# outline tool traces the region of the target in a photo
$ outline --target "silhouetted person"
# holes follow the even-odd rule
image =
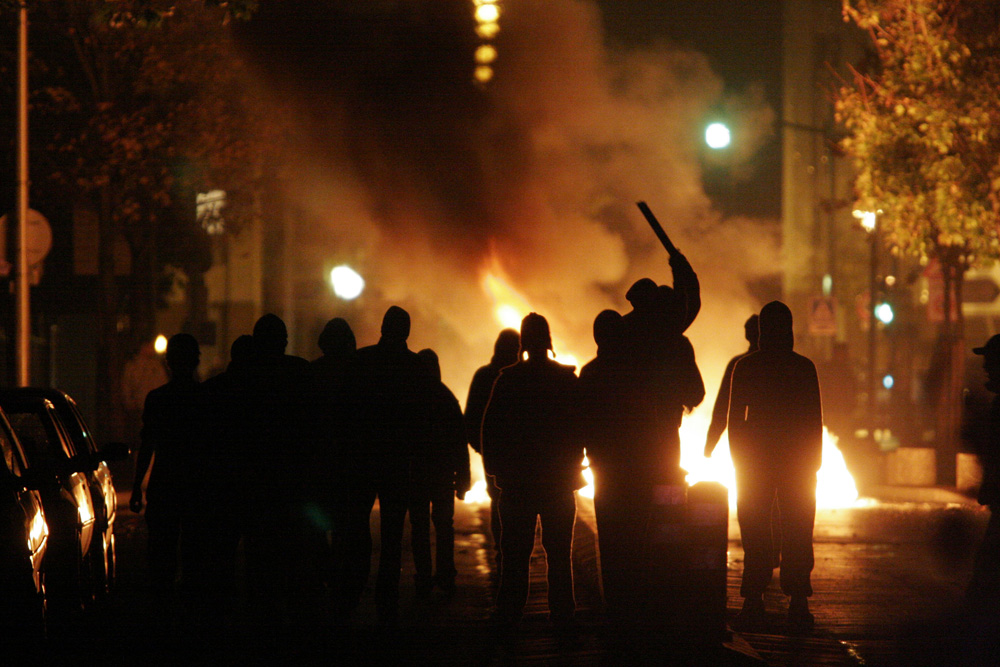
[[[711,421],[707,433],[704,453],[705,457],[710,457],[714,450],[727,426],[732,373],[736,363],[745,356],[759,349],[759,332],[758,315],[754,314],[747,319],[744,326],[745,336],[749,346],[747,351],[731,358],[726,367],[722,378],[713,409]]]
[[[495,383],[483,420],[482,445],[486,473],[495,477],[500,496],[502,570],[497,600],[496,621],[503,626],[512,627],[519,622],[528,597],[530,557],[533,549],[536,523],[540,518],[542,526],[542,543],[546,553],[550,619],[558,626],[571,626],[574,622],[575,607],[572,566],[572,543],[576,509],[574,491],[584,486],[581,467],[583,453],[576,422],[577,380],[572,368],[548,359],[547,353],[552,347],[548,323],[540,314],[531,313],[522,320],[521,340],[522,360],[502,370]]]
[[[424,349],[417,353],[436,382],[432,399],[431,429],[430,436],[415,463],[409,506],[412,551],[416,571],[415,580],[418,597],[427,597],[435,584],[447,595],[454,595],[457,572],[454,557],[454,511],[456,495],[462,497],[470,488],[470,463],[462,410],[456,397],[440,380],[441,371],[438,358],[434,350]],[[430,535],[430,526],[432,519],[436,538],[435,557],[432,565]]]
[[[356,371],[356,408],[359,450],[366,458],[364,465],[370,480],[367,503],[369,513],[377,495],[380,509],[380,558],[375,592],[378,631],[393,631],[398,623],[398,606],[403,534],[414,460],[430,436],[434,380],[417,354],[408,349],[406,343],[410,330],[410,315],[399,306],[391,306],[384,315],[379,343],[359,350]]]
[[[706,458],[711,457],[718,442],[728,423],[729,402],[731,387],[732,371],[739,359],[759,349],[759,316],[755,314],[749,317],[744,326],[746,339],[749,345],[747,352],[734,356],[728,363],[723,376],[713,409],[712,418],[707,433],[704,454]],[[779,512],[776,501],[772,510],[771,530],[772,536],[772,564],[775,569],[780,565],[780,552],[781,544]]]
[[[643,554],[647,540],[646,530],[651,491],[645,484],[634,485],[634,447],[636,442],[631,436],[630,416],[632,397],[632,382],[621,314],[613,310],[604,310],[594,319],[593,332],[598,355],[581,369],[579,381],[587,456],[596,479],[595,510],[597,520],[601,570],[605,602],[610,619],[620,624],[626,621],[630,611],[636,616],[636,605],[644,592],[641,588]]]
[[[142,483],[154,454],[156,458],[147,487],[145,517],[149,533],[148,546],[149,573],[155,591],[161,595],[170,593],[177,573],[179,544],[183,527],[189,514],[198,509],[192,506],[190,476],[194,471],[194,462],[199,453],[197,447],[200,441],[200,409],[198,392],[199,386],[195,374],[200,358],[199,345],[193,336],[183,333],[172,336],[168,341],[166,358],[171,378],[166,384],[149,392],[145,401],[140,447],[137,456],[136,471],[129,506],[134,513],[143,509]]]
[[[649,278],[639,279],[625,295],[634,308],[622,317],[622,333],[631,379],[629,387],[629,437],[635,440],[634,448],[638,457],[635,468],[657,484],[683,484],[683,473],[680,467],[680,443],[679,430],[683,414],[698,405],[704,398],[704,384],[696,363],[693,347],[683,333],[696,316],[700,301],[697,278],[686,259],[680,253],[670,256],[676,289],[659,287]]]
[[[978,502],[990,508],[990,519],[977,553],[972,576],[967,591],[967,596],[974,611],[993,624],[1000,620],[1000,394],[1000,359],[1000,335],[994,335],[984,345],[973,349],[974,354],[983,355],[983,368],[988,378],[986,388],[994,394],[980,431],[980,437],[971,439],[983,472],[978,498]]]
[[[483,416],[495,381],[502,369],[517,362],[520,348],[520,335],[518,331],[509,328],[501,331],[495,341],[494,350],[490,363],[477,369],[470,384],[465,409],[465,422],[468,441],[476,453],[482,454],[481,435]],[[493,477],[486,475],[486,486],[491,502],[490,529],[494,545],[495,567],[491,574],[494,581],[498,583],[502,562],[500,547],[499,493]]]
[[[238,544],[247,532],[247,526],[251,518],[248,513],[246,460],[242,448],[248,436],[241,413],[243,398],[240,393],[246,387],[247,375],[253,361],[253,339],[249,334],[236,338],[230,348],[230,361],[225,371],[201,383],[201,431],[202,455],[200,491],[197,496],[199,508],[194,531],[185,531],[185,544],[194,544],[194,550],[206,554],[206,559],[192,567],[189,561],[184,563],[185,571],[191,573],[196,597],[204,606],[196,611],[201,613],[203,622],[224,625],[231,616],[236,589],[236,568]]]
[[[359,455],[354,416],[351,407],[351,380],[357,361],[356,339],[347,321],[342,318],[333,318],[326,324],[317,341],[323,355],[312,363],[317,397],[315,408],[319,415],[319,446],[315,463],[318,494],[317,498],[321,529],[329,531],[329,547],[325,549],[325,540],[317,546],[322,556],[327,559],[325,576],[331,589],[335,623],[345,623],[358,604],[369,574],[372,544],[369,524],[371,507],[370,485],[363,471],[363,460]]]
[[[248,478],[248,511],[251,517],[245,546],[247,562],[263,622],[280,624],[291,623],[290,613],[299,613],[303,600],[301,586],[309,584],[300,577],[307,521],[306,507],[311,489],[304,481],[309,479],[310,447],[315,446],[314,417],[309,409],[312,392],[310,366],[306,360],[285,353],[288,340],[287,328],[282,320],[274,314],[266,314],[256,321],[253,331],[253,360],[246,372],[246,384],[241,393],[241,430],[246,437],[242,444]]]
[[[793,351],[794,338],[791,312],[785,304],[775,301],[764,306],[759,315],[759,350],[740,359],[733,370],[728,425],[731,452],[736,473],[738,517],[745,554],[741,594],[745,599],[739,622],[748,625],[758,625],[764,618],[763,594],[772,576],[771,527],[772,505],[776,499],[779,506],[782,542],[780,581],[783,592],[791,597],[788,620],[796,627],[809,627],[814,620],[808,609],[808,597],[812,595],[810,576],[814,563],[812,536],[815,514],[816,473],[820,469],[822,454],[822,411],[819,385],[815,367],[811,361]]]

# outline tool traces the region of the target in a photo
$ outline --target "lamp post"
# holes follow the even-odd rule
[[[26,1],[22,0],[19,7],[18,81],[17,86],[17,210],[16,305],[16,362],[17,368],[16,385],[27,387],[30,383],[30,329],[29,272],[27,246],[27,232],[29,204],[28,139],[28,14]]]
[[[876,413],[876,402],[875,398],[877,390],[876,368],[877,342],[878,303],[876,299],[876,292],[878,285],[878,231],[877,216],[881,211],[865,211],[855,210],[852,215],[860,221],[862,228],[868,231],[870,246],[869,281],[869,300],[868,309],[869,320],[868,343],[868,374],[867,383],[869,424],[874,426],[874,417]]]

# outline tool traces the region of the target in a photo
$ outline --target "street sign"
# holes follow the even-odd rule
[[[26,239],[28,262],[30,269],[30,281],[33,285],[39,282],[41,275],[41,265],[52,245],[52,231],[48,221],[41,213],[33,209],[29,209],[27,220],[27,235]],[[13,263],[8,259],[7,242],[8,236],[7,227],[9,216],[4,214],[0,219],[0,276],[9,277],[13,268]]]
[[[821,296],[819,297],[810,297],[808,304],[808,330],[811,335],[836,335],[837,331],[836,310],[836,299],[831,296]]]

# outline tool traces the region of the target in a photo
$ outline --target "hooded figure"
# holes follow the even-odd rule
[[[780,582],[783,592],[791,597],[789,619],[793,625],[808,626],[814,622],[806,600],[812,593],[810,574],[814,564],[812,534],[815,515],[816,474],[821,465],[823,424],[819,384],[815,367],[811,361],[793,351],[792,313],[785,304],[775,301],[764,306],[759,316],[759,350],[739,359],[733,371],[728,420],[731,452],[737,479],[737,511],[745,553],[745,562],[741,591],[745,600],[739,621],[747,626],[758,625],[764,618],[763,594],[772,576],[771,507],[776,498],[780,512],[781,546]]]
[[[454,509],[456,496],[463,497],[470,487],[470,463],[463,416],[458,400],[442,381],[438,355],[432,349],[424,349],[417,353],[433,377],[432,418],[430,436],[414,466],[409,504],[412,552],[416,571],[415,582],[418,597],[428,597],[435,584],[448,596],[454,595],[456,572],[454,557]],[[435,560],[432,565],[430,534],[430,522],[433,521],[436,540]],[[436,564],[436,575],[432,570]]]
[[[494,353],[489,363],[477,369],[470,384],[467,397],[464,416],[468,441],[475,452],[481,454],[481,432],[484,413],[494,384],[502,369],[517,363],[520,349],[520,334],[516,329],[506,328],[499,333],[494,345]],[[486,476],[486,490],[491,501],[490,530],[493,539],[495,566],[491,573],[492,584],[498,584],[502,561],[500,550],[499,491],[492,476]]]

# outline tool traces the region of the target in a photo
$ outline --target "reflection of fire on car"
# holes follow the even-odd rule
[[[62,425],[69,436],[77,457],[89,473],[90,488],[95,514],[96,525],[94,539],[91,548],[91,561],[95,594],[99,597],[106,595],[114,587],[116,567],[114,528],[117,506],[117,499],[111,473],[106,462],[126,459],[130,453],[125,443],[109,443],[99,449],[87,424],[73,398],[61,390],[49,388],[20,388],[11,392],[24,397],[51,402]]]
[[[40,637],[44,631],[45,591],[42,571],[49,533],[39,492],[32,488],[34,481],[28,472],[23,451],[5,415],[0,410],[0,447],[4,461],[0,468],[0,628],[9,639],[31,641]]]
[[[108,578],[107,562],[114,563],[113,543],[107,540],[103,525],[99,524],[91,487],[102,489],[102,483],[96,476],[101,456],[84,447],[78,449],[59,415],[53,402],[32,390],[15,389],[0,391],[0,405],[6,413],[25,454],[28,471],[37,482],[50,532],[44,570],[48,607],[53,616],[79,611],[93,600],[96,592],[106,587]],[[105,505],[103,489],[97,492],[101,506]]]

